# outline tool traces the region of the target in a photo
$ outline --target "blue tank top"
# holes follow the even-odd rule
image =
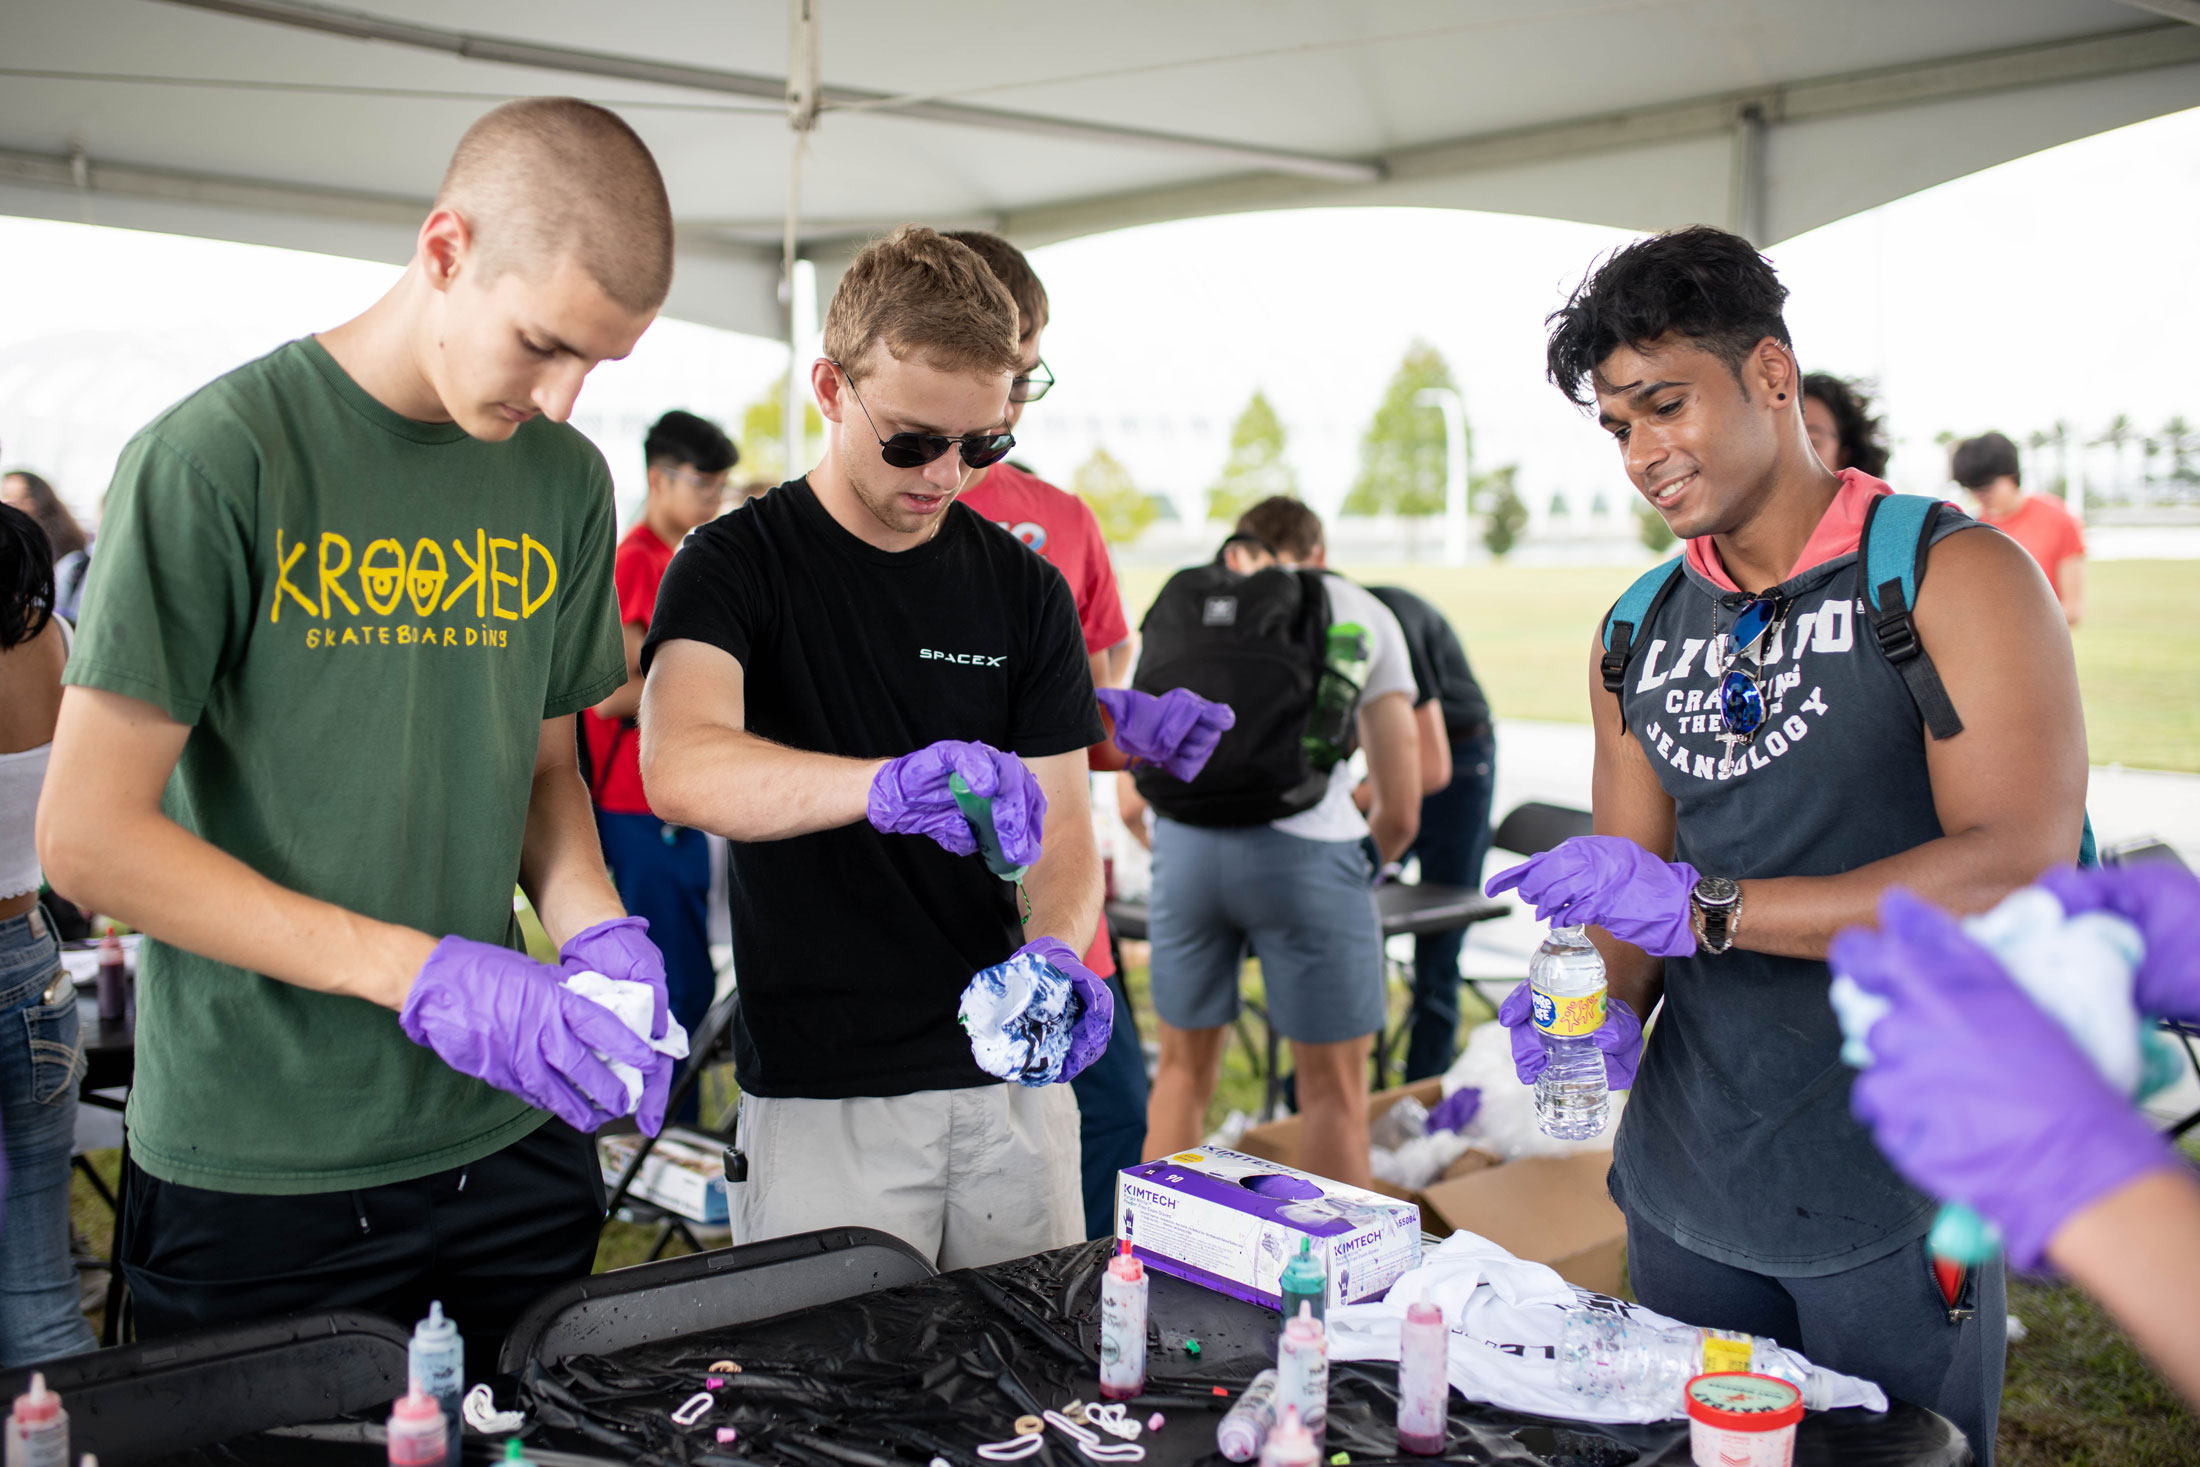
[[[1893,1172],[1847,1107],[1852,1071],[1839,1060],[1841,1037],[1827,999],[1830,971],[1825,963],[1735,950],[1666,959],[1663,1007],[1618,1131],[1610,1186],[1621,1207],[1695,1253],[1764,1274],[1805,1277],[1841,1272],[1894,1252],[1929,1229],[1936,1205]],[[1738,879],[1836,875],[1939,838],[1921,716],[1900,676],[1875,645],[1863,601],[1858,555],[1851,553],[1808,569],[1776,589],[1790,604],[1762,654],[1767,719],[1752,744],[1733,753],[1720,741],[1715,696],[1741,594],[1721,590],[1688,565],[1648,627],[1640,630],[1620,698],[1626,719],[1676,806],[1676,856],[1706,874]],[[1976,522],[1945,510],[1932,543]]]

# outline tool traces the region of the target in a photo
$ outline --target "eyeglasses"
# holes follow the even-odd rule
[[[879,443],[882,458],[888,465],[899,468],[917,468],[937,460],[952,447],[959,447],[962,460],[969,468],[983,468],[998,462],[1011,451],[1015,443],[1014,435],[1006,433],[965,435],[960,437],[902,432],[886,437],[879,436],[874,422],[846,370],[839,362],[832,363],[841,373]]]
[[[1731,635],[1733,652],[1718,691],[1721,718],[1725,730],[1747,742],[1763,725],[1767,714],[1762,689],[1762,647],[1768,633],[1783,608],[1775,598],[1763,597],[1751,600],[1741,609]]]
[[[725,474],[705,475],[687,466],[676,466],[668,470],[669,476],[698,491],[706,497],[722,496],[727,487]]]
[[[1009,401],[1019,404],[1033,402],[1043,398],[1055,383],[1055,378],[1043,360],[1038,361],[1031,372],[1020,374],[1012,379],[1009,394]]]

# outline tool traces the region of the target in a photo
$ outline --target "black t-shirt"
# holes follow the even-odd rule
[[[836,523],[800,478],[695,531],[667,568],[641,657],[645,671],[661,643],[684,638],[721,648],[742,663],[747,729],[791,748],[858,758],[897,757],[944,739],[978,741],[1033,759],[1083,749],[1103,738],[1080,626],[1063,576],[1013,536],[958,504],[930,543],[898,554],[868,546]],[[733,1044],[742,1089],[771,1097],[884,1096],[997,1083],[975,1065],[955,1012],[971,975],[1006,958],[1024,941],[1013,887],[990,875],[979,857],[955,857],[926,837],[882,834],[863,823],[730,850],[732,932],[742,1001]]]
[[[1401,625],[1408,647],[1414,678],[1419,691],[1416,707],[1435,697],[1441,701],[1446,729],[1453,737],[1464,737],[1489,725],[1489,705],[1471,670],[1462,645],[1453,628],[1434,605],[1402,587],[1374,586],[1367,588],[1391,610]]]

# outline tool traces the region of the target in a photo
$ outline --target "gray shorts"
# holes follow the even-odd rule
[[[1324,1044],[1381,1032],[1385,1018],[1379,917],[1370,883],[1374,872],[1360,843],[1312,841],[1264,826],[1233,829],[1194,828],[1162,817],[1155,822],[1149,927],[1152,946],[1151,995],[1158,1016],[1177,1029],[1207,1029],[1231,1023],[1240,1011],[1239,968],[1248,950],[1260,960],[1271,1026],[1287,1039]]]

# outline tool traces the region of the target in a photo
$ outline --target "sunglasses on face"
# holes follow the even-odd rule
[[[1009,394],[1009,401],[1020,404],[1033,402],[1043,398],[1055,383],[1055,378],[1043,360],[1038,361],[1031,372],[1020,374],[1012,379]]]
[[[880,435],[846,369],[837,362],[831,362],[842,375],[879,443],[882,460],[890,466],[904,469],[921,467],[938,459],[952,448],[959,448],[962,460],[970,469],[987,467],[1003,459],[1013,448],[1016,439],[1009,433],[979,434],[951,437],[943,435],[900,432],[890,436]]]

